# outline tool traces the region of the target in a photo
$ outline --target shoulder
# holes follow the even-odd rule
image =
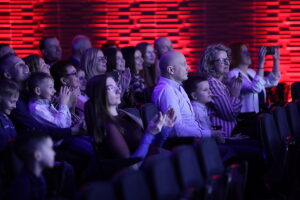
[[[240,71],[240,69],[239,68],[235,68],[231,70],[230,71],[228,75],[229,79],[230,78],[237,76]]]

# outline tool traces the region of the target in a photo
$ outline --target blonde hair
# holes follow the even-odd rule
[[[87,79],[87,80],[95,76],[95,75],[99,75],[99,73],[97,69],[97,53],[102,50],[98,48],[89,48],[91,49],[87,49],[83,54],[81,58],[80,67],[81,69],[85,71]]]
[[[226,52],[229,59],[231,58],[231,49],[222,44],[212,44],[214,45],[209,45],[205,50],[200,60],[199,64],[197,68],[197,73],[199,74],[204,73],[208,76],[210,77],[219,78],[222,74],[216,71],[215,66],[214,68],[214,63],[217,53],[221,51],[225,51]]]

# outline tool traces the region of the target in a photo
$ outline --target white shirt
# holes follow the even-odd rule
[[[68,128],[71,127],[72,123],[71,115],[69,109],[67,105],[60,105],[58,106],[58,110],[52,105],[54,104],[50,104],[49,100],[43,99],[32,99],[29,103],[29,111],[34,118],[38,121],[43,124],[46,124],[52,127],[64,128]]]
[[[241,113],[246,112],[254,112],[258,113],[259,111],[259,102],[258,95],[262,90],[265,94],[265,98],[266,97],[266,93],[265,88],[274,87],[272,86],[277,86],[278,82],[280,78],[280,75],[276,76],[272,71],[268,76],[264,77],[259,76],[253,69],[249,68],[248,67],[247,74],[246,74],[241,70],[238,68],[233,68],[229,73],[229,82],[233,77],[237,77],[239,72],[242,74],[243,82],[242,91],[241,89],[242,102],[242,106]],[[249,76],[254,80],[250,80]]]
[[[199,125],[201,129],[207,131],[211,131],[212,129],[212,127],[210,119],[208,114],[206,105],[200,103],[196,101],[191,101],[191,103],[193,107],[195,114],[195,118]]]

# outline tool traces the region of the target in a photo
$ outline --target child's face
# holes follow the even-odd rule
[[[49,137],[47,137],[42,143],[39,148],[38,152],[40,153],[40,157],[39,161],[40,165],[44,168],[52,168],[54,166],[55,160],[55,151],[53,149],[53,142],[51,138]]]
[[[207,103],[211,102],[211,96],[212,96],[211,92],[209,88],[209,84],[208,81],[202,81],[197,84],[197,88],[195,92],[193,92],[193,96],[194,100],[199,102],[203,104],[207,104]]]
[[[38,96],[42,99],[46,99],[50,101],[52,100],[52,98],[54,95],[56,91],[54,88],[54,83],[52,79],[48,78],[44,79],[41,83],[39,89],[40,87],[40,94]]]
[[[0,97],[0,112],[1,112],[7,115],[10,115],[11,111],[16,108],[16,102],[17,102],[19,97],[19,93],[17,91],[17,93],[9,97]]]

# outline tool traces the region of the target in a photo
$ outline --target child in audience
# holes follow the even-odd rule
[[[8,80],[0,80],[0,132],[0,151],[5,150],[9,142],[13,140],[14,139],[16,135],[16,131],[14,126],[12,122],[8,117],[13,109],[16,107],[16,103],[19,97],[19,89],[16,83],[12,81]]]
[[[199,76],[194,76],[189,78],[184,84],[185,90],[187,93],[191,101],[195,114],[195,118],[200,127],[204,130],[212,130],[212,128],[210,120],[207,111],[206,104],[210,102],[211,102],[212,98],[211,99],[212,94],[209,88],[208,80],[206,76],[204,75],[197,75]]]
[[[53,149],[53,142],[50,136],[40,133],[36,133],[34,132],[32,133],[25,134],[16,139],[15,146],[17,155],[22,159],[24,163],[24,167],[22,171],[16,178],[13,183],[11,188],[11,192],[10,196],[12,200],[41,200],[45,199],[46,195],[46,183],[44,178],[42,174],[43,170],[47,168],[53,168],[54,164],[55,151]]]
[[[71,127],[72,123],[71,115],[69,110],[68,103],[69,102],[71,93],[69,87],[64,86],[60,88],[60,92],[58,98],[58,109],[56,109],[52,103],[52,99],[55,93],[54,84],[52,77],[48,74],[41,72],[36,72],[31,75],[28,80],[27,84],[30,95],[31,94],[32,98],[29,103],[29,110],[34,118],[38,121],[45,124],[49,125],[53,127],[67,128]]]

